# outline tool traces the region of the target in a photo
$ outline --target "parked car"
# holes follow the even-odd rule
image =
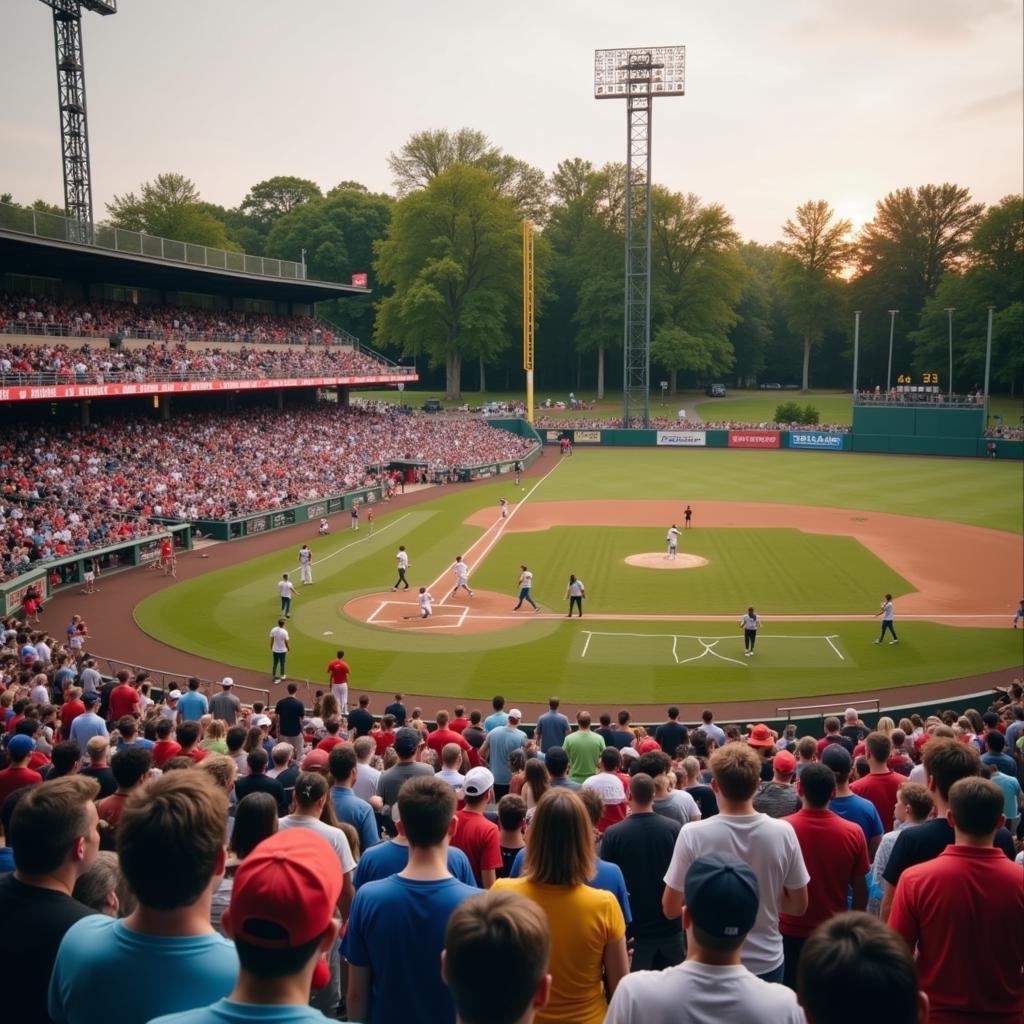
[[[429,413],[436,413],[442,411],[442,405],[439,399],[432,398],[424,401],[422,405],[422,411]]]
[[[726,397],[726,386],[722,383],[711,383],[706,386],[705,390],[705,394],[710,397],[718,398],[722,398]]]
[[[493,401],[483,403],[482,412],[486,415],[492,415],[502,412],[502,408],[500,404]]]
[[[782,390],[783,388],[782,384],[778,383],[763,383],[759,385],[761,390]]]

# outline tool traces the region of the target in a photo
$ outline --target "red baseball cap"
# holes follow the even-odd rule
[[[773,759],[773,764],[774,770],[785,774],[795,771],[797,762],[793,754],[785,749],[776,753]]]
[[[247,856],[236,871],[229,908],[224,915],[225,927],[232,936],[259,947],[273,949],[295,948],[309,942],[326,931],[333,919],[343,880],[337,854],[323,837],[305,829],[291,829],[275,834],[262,842]],[[259,922],[268,922],[284,933],[281,937],[268,937]]]
[[[304,772],[308,771],[321,769],[325,771],[329,770],[329,756],[327,751],[315,749],[305,754],[300,765],[300,770]]]
[[[661,746],[655,738],[648,737],[641,741],[637,748],[640,754],[644,754],[653,751],[661,750]]]

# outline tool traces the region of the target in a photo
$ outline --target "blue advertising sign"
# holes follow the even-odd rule
[[[789,432],[789,448],[829,450],[843,450],[843,434],[817,433]]]

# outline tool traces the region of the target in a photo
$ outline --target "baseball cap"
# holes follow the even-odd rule
[[[331,923],[342,886],[342,877],[335,852],[324,838],[306,829],[291,829],[277,833],[260,843],[245,859],[236,871],[229,908],[224,915],[224,923],[233,936],[258,947],[272,949],[294,948],[309,942],[326,931]],[[265,922],[284,934],[279,937],[268,937]]]
[[[636,748],[627,746],[620,750],[620,754],[624,762],[627,759],[631,760],[641,755]]]
[[[773,765],[775,770],[782,773],[789,773],[795,770],[797,762],[793,754],[788,751],[784,750],[776,753],[773,760]]]
[[[314,749],[306,754],[302,759],[300,766],[302,772],[321,769],[327,770],[329,767],[329,756],[327,752],[323,750]]]
[[[643,754],[654,751],[661,750],[661,747],[657,740],[651,737],[647,737],[641,741],[637,748],[636,747],[638,754]]]
[[[819,760],[834,772],[841,773],[849,773],[852,769],[852,757],[845,747],[838,743],[831,743],[826,745]]]
[[[271,726],[271,720],[268,716],[261,714],[252,717],[252,725],[255,727]]]
[[[466,774],[463,789],[466,796],[477,797],[486,793],[494,786],[494,777],[489,769],[482,767],[474,767]]]
[[[397,754],[401,757],[407,757],[413,754],[419,748],[420,742],[420,734],[418,730],[410,727],[402,727],[396,733],[393,745]]]
[[[513,708],[507,713],[508,719],[521,720],[522,718],[522,712],[518,709]]]
[[[182,696],[181,691],[177,689],[173,689],[167,696],[167,700],[173,701],[174,700],[178,700]]]
[[[224,677],[221,682],[222,687],[232,687],[234,684],[234,680],[230,677]]]
[[[19,760],[36,749],[36,743],[30,736],[23,734],[15,734],[10,740],[8,744],[8,751],[12,760]]]
[[[754,726],[751,731],[747,742],[749,746],[760,747],[773,747],[775,742],[767,725],[762,723]]]
[[[99,702],[101,698],[96,692],[88,692],[83,695],[82,700],[83,704],[87,707],[93,706]]]
[[[710,935],[724,939],[739,938],[747,934],[755,923],[759,904],[759,890],[756,875],[746,863],[731,855],[711,852],[700,856],[692,863],[685,876],[685,902],[695,925]]]

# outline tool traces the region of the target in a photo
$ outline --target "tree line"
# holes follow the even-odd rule
[[[342,181],[327,191],[301,176],[279,176],[254,184],[236,209],[204,202],[192,180],[166,173],[106,205],[113,226],[281,259],[305,258],[310,278],[347,282],[353,272],[367,272],[373,296],[320,304],[322,315],[384,351],[415,359],[425,378],[458,399],[463,389],[518,389],[521,385],[521,221],[536,224],[536,372],[541,392],[621,387],[624,289],[623,269],[626,168],[617,162],[598,167],[578,157],[562,161],[551,176],[504,152],[480,131],[419,131],[388,159],[395,195],[372,193],[359,182]],[[747,386],[766,381],[809,386],[850,388],[854,310],[861,310],[859,384],[864,388],[886,383],[890,329],[893,334],[893,373],[937,373],[947,386],[949,312],[953,308],[954,386],[961,391],[978,386],[983,376],[988,306],[994,307],[993,382],[1015,392],[1024,369],[1024,196],[1011,194],[989,208],[973,200],[967,187],[946,183],[897,189],[876,202],[874,217],[857,232],[821,198],[802,203],[785,222],[773,246],[742,240],[722,203],[652,186],[652,365],[673,391],[717,379]]]

